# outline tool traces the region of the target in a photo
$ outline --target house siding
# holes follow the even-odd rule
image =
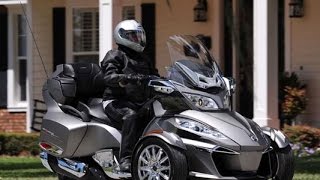
[[[223,1],[219,0],[213,0],[207,1],[208,5],[207,17],[208,17],[207,22],[193,22],[194,11],[194,7],[197,3],[197,0],[186,1],[176,0],[165,1],[153,0],[118,0],[113,2],[113,29],[122,19],[122,6],[135,6],[135,19],[141,22],[141,4],[155,4],[156,15],[156,46],[156,66],[162,75],[166,75],[165,66],[170,61],[166,43],[170,35],[183,34],[195,35],[202,34],[211,37],[212,51],[217,61],[223,69],[224,65],[223,48]],[[113,49],[118,46],[113,42]]]
[[[178,0],[165,1],[147,0],[141,0],[141,3],[155,3],[156,11],[156,60],[156,66],[159,70],[160,74],[164,75],[166,74],[165,67],[166,65],[170,64],[170,59],[166,43],[170,35],[183,34],[195,35],[202,34],[207,36],[211,36],[212,40],[213,46],[218,46],[218,44],[215,44],[216,37],[214,37],[214,29],[213,24],[214,19],[213,14],[209,13],[209,12],[213,12],[213,8],[216,1],[208,1],[208,19],[207,22],[193,22],[193,9],[197,1],[192,1],[192,3],[188,1],[182,3]]]
[[[45,68],[43,66],[39,55],[35,45],[33,47],[33,62],[32,60],[33,66],[33,82],[32,86],[33,90],[33,99],[42,99],[42,89],[43,85],[46,80],[47,75],[50,76],[53,70],[53,37],[52,33],[53,7],[61,7],[65,6],[65,2],[61,0],[54,1],[32,0],[32,26],[35,39],[40,51]],[[46,68],[48,74],[44,73]]]
[[[91,1],[83,0],[72,0],[68,1],[62,0],[50,1],[36,0],[32,0],[32,24],[34,35],[40,51],[48,76],[52,74],[54,68],[53,67],[54,62],[53,61],[53,7],[66,7],[66,16],[72,16],[72,13],[69,12],[72,11],[72,7],[98,7],[98,0]],[[46,80],[46,74],[40,58],[37,51],[36,46],[33,46],[33,98],[42,100],[42,87]],[[67,55],[70,50],[72,43],[70,37],[72,32],[66,32],[66,52],[66,56],[70,58],[71,57]],[[72,26],[72,25],[66,18],[66,23]],[[66,62],[70,62],[67,59]]]
[[[320,59],[320,26],[319,21],[320,13],[319,9],[320,5],[320,1],[314,0],[304,0],[304,9],[305,13],[304,17],[300,18],[291,18],[291,19],[287,17],[287,21],[290,21],[291,27],[290,26],[291,32],[290,36],[291,38],[291,48],[290,52],[291,64],[291,70],[297,73],[300,78],[303,82],[307,84],[307,90],[308,104],[306,112],[298,118],[304,123],[318,127],[320,127],[320,112],[318,107],[320,107]]]

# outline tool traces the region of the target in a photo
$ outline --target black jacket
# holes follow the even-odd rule
[[[104,73],[104,81],[106,88],[104,92],[103,98],[104,100],[115,99],[122,99],[134,102],[142,102],[146,100],[145,91],[145,85],[136,83],[129,83],[124,87],[120,86],[119,82],[125,81],[128,76],[136,74],[145,75],[154,75],[159,76],[157,69],[155,69],[153,65],[142,53],[138,53],[130,49],[120,45],[119,46],[118,50],[110,50],[106,55],[101,63],[102,72]]]

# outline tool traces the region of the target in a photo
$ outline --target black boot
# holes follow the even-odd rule
[[[121,158],[120,163],[120,171],[123,172],[130,173],[131,171],[131,158],[129,157],[124,157],[126,158]]]

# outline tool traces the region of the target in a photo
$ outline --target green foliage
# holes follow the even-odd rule
[[[38,155],[40,151],[38,144],[39,135],[37,134],[29,134],[23,133],[16,134],[0,133],[0,155]]]
[[[284,132],[287,136],[290,139],[291,143],[295,144],[299,143],[303,145],[303,147],[314,148],[319,147],[320,145],[320,129],[307,126],[302,126],[298,125],[296,126],[285,126],[283,130]]]
[[[280,108],[279,113],[282,125],[283,124],[287,124],[291,125],[295,117],[305,111],[307,105],[306,90],[306,85],[300,82],[300,81],[297,75],[298,74],[292,73],[284,73],[279,75],[279,104]]]
[[[307,180],[320,179],[320,170],[319,172],[320,166],[320,157],[319,155],[315,156],[315,155],[313,156],[304,157],[296,158],[295,161],[295,172],[294,179],[301,180]]]

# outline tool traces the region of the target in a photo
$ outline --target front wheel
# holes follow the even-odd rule
[[[289,144],[287,147],[283,149],[275,148],[274,149],[270,154],[271,162],[271,166],[273,173],[273,179],[278,180],[291,180],[293,179],[294,171],[294,158],[292,150]]]
[[[168,145],[168,144],[157,138],[148,138],[139,145],[133,159],[133,164],[132,171],[133,179],[137,179],[144,180],[142,179],[167,180],[182,180],[187,179],[187,163],[186,156],[179,150]]]

